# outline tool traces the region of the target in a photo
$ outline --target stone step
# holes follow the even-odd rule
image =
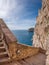
[[[17,61],[22,65],[30,65],[28,62],[21,60]]]
[[[3,46],[1,47],[0,48],[1,49],[5,49],[5,47]]]
[[[5,63],[10,62],[10,58],[2,58],[4,59],[0,59],[0,63]]]
[[[7,54],[7,52],[1,52],[0,55]]]
[[[5,52],[1,53],[0,54],[0,59],[9,57],[7,53]]]
[[[5,63],[10,61],[9,53],[6,45],[4,41],[4,39],[1,43],[0,41],[0,63]]]
[[[6,50],[5,47],[0,47],[0,53],[3,52],[7,51]]]
[[[0,47],[4,46],[4,44],[2,43],[0,43]]]

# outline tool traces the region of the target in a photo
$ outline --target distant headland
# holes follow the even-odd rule
[[[33,32],[34,30],[34,28],[29,28],[28,30],[29,32]]]

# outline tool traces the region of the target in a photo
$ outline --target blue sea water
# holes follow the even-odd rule
[[[32,38],[34,33],[32,32],[27,31],[29,30],[12,30],[12,31],[14,34],[18,41],[19,42],[22,44],[30,45],[31,47],[32,43]]]

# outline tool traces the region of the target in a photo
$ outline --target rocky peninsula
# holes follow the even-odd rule
[[[29,28],[28,32],[29,31],[30,32],[34,32],[34,28]]]

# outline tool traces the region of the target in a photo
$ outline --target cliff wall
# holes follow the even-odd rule
[[[49,0],[42,0],[42,6],[41,10],[38,11],[38,15],[37,20],[35,27],[33,39],[33,46],[36,47],[40,47],[45,50],[46,50],[46,54],[49,55]],[[47,61],[49,62],[49,57],[48,59],[49,56],[47,56]],[[48,64],[47,65],[49,64],[48,62]]]
[[[36,47],[40,47],[46,50],[48,49],[49,43],[49,0],[43,0],[42,3],[42,7],[40,11],[39,9],[39,14],[38,15],[36,24],[34,32],[33,41],[33,45]]]

